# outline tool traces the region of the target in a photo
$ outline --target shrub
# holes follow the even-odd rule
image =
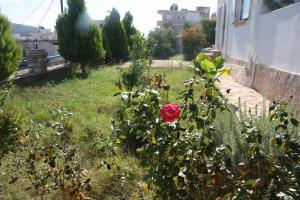
[[[132,41],[132,46],[130,50],[130,55],[132,64],[130,65],[129,69],[126,70],[121,73],[121,80],[127,90],[132,90],[133,87],[143,83],[143,74],[148,64],[147,61],[148,56],[146,46],[146,41],[142,35],[138,33],[130,37]],[[120,84],[122,83],[117,83]]]
[[[205,59],[201,61],[200,68],[202,70],[201,77],[196,76],[184,82],[185,88],[180,97],[181,103],[178,105],[170,104],[163,91],[150,85],[133,92],[125,92],[121,94],[122,104],[118,112],[118,116],[112,125],[113,129],[112,136],[117,147],[122,144],[129,149],[135,151],[143,163],[149,166],[149,171],[145,178],[149,190],[154,190],[157,199],[288,199],[298,199],[300,195],[300,150],[299,135],[296,128],[300,122],[291,114],[286,111],[287,105],[279,102],[274,102],[270,108],[270,120],[276,123],[274,131],[277,133],[270,145],[269,155],[263,152],[263,146],[264,136],[259,128],[255,124],[252,118],[245,117],[240,122],[240,129],[235,130],[239,135],[237,147],[233,147],[219,140],[219,133],[214,125],[218,113],[225,111],[229,112],[226,99],[221,95],[215,83],[224,70],[218,70],[213,61]],[[194,86],[202,82],[205,88],[200,97],[196,96]],[[232,149],[242,150],[240,157],[233,158]],[[201,104],[195,102],[200,98]]]
[[[59,48],[59,53],[66,59],[74,63],[79,63],[81,66],[83,75],[87,73],[87,65],[92,64],[100,63],[104,55],[102,40],[100,29],[96,24],[94,24],[86,12],[86,8],[84,0],[68,0],[68,9],[65,13],[60,15],[56,22],[57,39]]]
[[[209,45],[214,45],[215,43],[216,26],[216,20],[212,19],[205,19],[201,21],[201,27],[203,32],[206,36],[208,46]]]
[[[107,18],[106,17],[105,23],[102,30],[103,36],[105,43],[105,49],[107,53],[106,58],[107,62],[118,62],[124,60],[128,54],[128,41],[126,31],[123,24],[120,20],[120,16],[118,11],[117,11],[114,7]]]
[[[205,47],[207,42],[206,43],[206,38],[204,33],[202,32],[198,26],[193,26],[193,27],[182,30],[181,35],[182,40],[183,52],[185,60],[191,60],[200,52],[201,48]]]
[[[177,32],[175,31],[171,28],[156,28],[155,30],[150,32],[148,36],[148,49],[154,48],[153,49],[153,57],[157,59],[167,59],[176,54],[177,42]]]
[[[0,36],[1,34],[0,43],[1,54],[0,61],[0,81],[4,80],[10,76],[15,70],[17,66],[18,66],[21,59],[21,50],[20,48],[13,37],[11,25],[6,17],[0,13]]]

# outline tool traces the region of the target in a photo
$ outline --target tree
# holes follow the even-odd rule
[[[153,57],[156,58],[161,59],[165,59],[170,57],[176,54],[177,42],[177,32],[170,28],[166,28],[162,27],[164,28],[157,28],[153,31],[150,32],[148,36],[148,48],[152,48],[153,46]]]
[[[214,45],[215,43],[216,24],[216,20],[212,19],[206,19],[201,22],[202,31],[206,34],[206,36],[208,45]]]
[[[86,11],[85,0],[68,0],[68,10],[63,14],[59,16],[56,22],[56,27],[59,49],[59,53],[66,59],[74,63],[79,63],[82,69],[83,74],[87,72],[87,65],[96,64],[100,62],[104,55],[101,32],[99,27],[95,24],[93,24],[91,19]]]
[[[102,34],[103,32],[103,40],[105,41],[105,45],[104,46],[107,53],[106,60],[108,62],[114,61],[112,62],[118,62],[125,59],[128,54],[128,41],[125,28],[120,20],[120,16],[118,11],[117,11],[114,7],[107,18],[106,17],[105,23],[103,27]]]
[[[18,66],[21,59],[21,49],[17,44],[14,38],[13,39],[12,29],[9,20],[5,16],[0,14],[0,81],[2,81],[9,77],[15,70],[17,66]]]
[[[182,40],[183,52],[185,60],[191,60],[195,58],[196,56],[200,51],[206,44],[206,37],[204,33],[200,30],[199,26],[193,26],[193,27],[182,30],[181,35]]]
[[[123,24],[126,31],[127,37],[129,48],[130,50],[132,47],[133,42],[131,37],[136,34],[137,34],[138,31],[137,30],[134,26],[133,23],[133,17],[129,11],[125,14],[125,15],[122,21]]]

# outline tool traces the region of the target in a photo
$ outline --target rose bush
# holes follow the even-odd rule
[[[155,191],[155,199],[205,199],[209,200],[226,199],[300,199],[300,145],[297,130],[299,123],[295,117],[286,111],[286,105],[275,101],[270,108],[270,120],[276,122],[275,129],[278,134],[270,145],[270,153],[264,154],[262,143],[264,136],[259,128],[254,125],[253,118],[240,118],[242,129],[240,133],[243,145],[240,160],[233,162],[231,146],[218,141],[218,137],[214,123],[218,112],[227,111],[227,101],[220,93],[215,84],[221,74],[229,71],[225,69],[218,70],[217,65],[222,66],[221,59],[211,60],[199,60],[196,66],[195,75],[192,79],[184,81],[185,89],[179,98],[180,102],[179,106],[169,103],[162,89],[148,86],[133,92],[122,93],[129,98],[122,98],[122,105],[118,112],[118,116],[113,122],[112,136],[115,142],[114,154],[121,147],[126,147],[138,154],[141,161],[149,170],[145,178],[149,190]],[[204,84],[204,91],[198,98],[195,93],[196,84]]]

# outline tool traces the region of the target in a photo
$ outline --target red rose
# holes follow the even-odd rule
[[[162,117],[165,123],[166,122],[172,122],[176,120],[179,116],[180,115],[180,111],[179,107],[175,104],[167,104],[163,106],[160,111]]]

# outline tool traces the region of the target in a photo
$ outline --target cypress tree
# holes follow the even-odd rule
[[[106,19],[106,21],[103,27],[102,34],[103,32],[103,39],[105,42],[105,49],[107,53],[108,51],[106,58],[107,62],[118,62],[124,60],[128,54],[128,42],[125,28],[124,28],[123,24],[120,20],[120,16],[118,11],[114,8],[113,8],[109,15]]]
[[[17,66],[18,66],[21,59],[21,50],[20,48],[13,37],[11,25],[8,19],[4,15],[0,14],[0,81],[2,81],[8,78],[15,70]]]
[[[132,47],[133,42],[132,40],[132,36],[138,33],[137,29],[134,27],[133,22],[133,17],[129,11],[125,14],[125,15],[122,21],[123,24],[126,31],[127,37],[129,48],[130,50]]]
[[[101,32],[99,27],[93,23],[86,11],[85,0],[67,0],[68,8],[65,13],[59,16],[56,22],[56,28],[58,40],[59,49],[59,53],[66,59],[74,63],[79,63],[81,66],[83,74],[86,72],[86,66],[90,64],[95,64],[100,62],[104,55]]]

